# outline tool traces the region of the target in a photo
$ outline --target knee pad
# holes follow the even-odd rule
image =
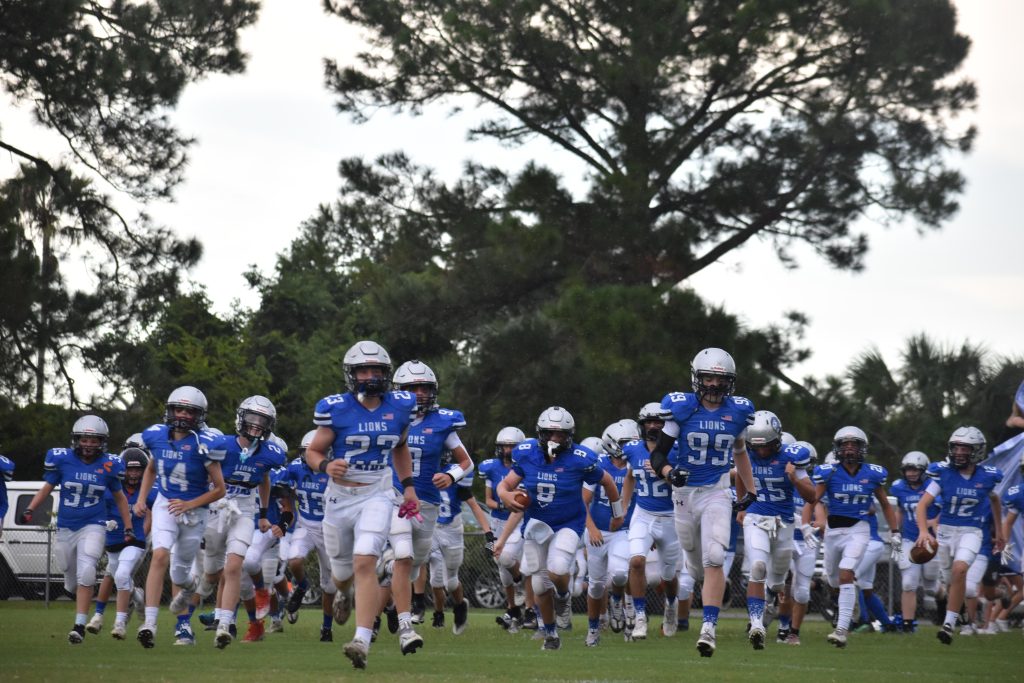
[[[132,590],[133,586],[133,580],[131,572],[126,568],[119,568],[119,570],[115,572],[114,577],[115,588],[119,591]]]
[[[507,588],[513,584],[514,580],[512,574],[509,569],[499,565],[498,569],[499,577],[501,583],[504,588]]]
[[[170,568],[171,582],[178,586],[191,590],[196,586],[191,571],[191,563],[187,564],[188,565],[172,561]]]
[[[793,597],[795,602],[806,605],[810,599],[810,592],[809,585],[801,585],[801,586],[794,588]]]
[[[253,582],[248,574],[243,572],[241,579],[239,596],[242,601],[255,599],[255,587]]]
[[[978,597],[978,587],[976,583],[971,582],[967,582],[965,593],[965,598],[969,599]]]
[[[919,566],[914,566],[901,573],[902,590],[905,592],[915,592],[920,585],[921,571]]]
[[[78,572],[77,582],[79,586],[93,587],[96,582],[96,569],[95,565],[87,565]]]
[[[521,573],[529,575],[533,575],[545,569],[542,565],[541,551],[542,547],[533,541],[528,541],[524,544],[523,551],[523,558],[521,566]]]
[[[262,569],[262,562],[259,557],[255,557],[251,554],[247,553],[243,561],[242,568],[243,573],[249,575],[255,575],[261,573]]]
[[[618,587],[622,587],[626,585],[628,581],[628,574],[625,572],[619,571],[611,574],[611,582],[613,586]]]
[[[762,560],[759,559],[751,563],[750,574],[750,581],[757,583],[764,583],[767,576],[767,568],[766,563]]]
[[[720,567],[724,566],[726,557],[726,546],[716,540],[712,540],[709,544],[702,557],[702,565],[712,567]]]
[[[354,572],[352,559],[342,560],[344,559],[335,560],[333,557],[330,562],[330,568],[331,578],[338,582],[344,582],[352,578]],[[321,583],[322,585],[325,577],[321,576]]]
[[[604,595],[606,588],[606,583],[604,578],[597,580],[591,580],[588,586],[587,593],[588,597],[597,600],[601,599]]]
[[[460,585],[460,581],[456,573],[455,575],[449,577],[445,586],[445,587],[450,594],[457,590]]]
[[[554,586],[546,570],[543,570],[534,574],[530,577],[535,596],[540,596],[553,589]]]
[[[675,559],[668,560],[663,556],[660,565],[661,570],[660,579],[663,581],[668,582],[677,578],[676,563]]]

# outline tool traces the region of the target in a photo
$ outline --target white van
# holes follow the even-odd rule
[[[0,540],[0,600],[18,596],[28,599],[42,598],[47,577],[47,555],[49,551],[50,565],[51,598],[63,594],[63,575],[58,566],[55,549],[51,546],[56,538],[54,533],[47,533],[47,528],[53,519],[52,515],[56,510],[59,493],[59,486],[34,511],[33,521],[28,525],[19,523],[21,515],[45,482],[41,481],[14,481],[6,482],[9,508],[2,522],[3,530]],[[50,545],[48,552],[48,537]]]

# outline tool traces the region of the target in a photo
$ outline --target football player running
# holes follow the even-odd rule
[[[891,529],[898,529],[895,514],[888,501],[885,485],[888,472],[881,465],[865,463],[869,442],[866,434],[859,427],[847,426],[837,430],[833,440],[833,452],[837,463],[825,463],[814,469],[815,499],[826,508],[828,514],[824,540],[825,570],[829,586],[839,589],[838,618],[835,630],[827,636],[828,642],[839,648],[845,647],[856,600],[855,571],[870,541],[870,526],[868,520],[874,499],[883,513]],[[890,540],[890,551],[897,556],[902,546],[902,540],[898,531],[893,531]]]
[[[221,464],[226,486],[226,496],[211,505],[204,537],[203,567],[204,573],[198,580],[197,592],[203,598],[208,597],[217,587],[223,573],[224,582],[215,616],[218,625],[215,637],[215,646],[222,650],[233,641],[230,627],[234,621],[241,590],[242,566],[255,532],[253,521],[258,512],[259,532],[271,530],[268,514],[270,491],[270,471],[285,464],[286,455],[279,445],[269,438],[276,424],[276,409],[267,397],[257,395],[243,399],[236,412],[236,433],[214,438],[209,449],[222,453]],[[250,616],[250,623],[257,621],[254,612]]]
[[[498,486],[498,496],[509,510],[524,511],[513,494],[522,482],[531,501],[525,510],[522,534],[524,538],[523,573],[530,575],[543,620],[544,650],[558,650],[562,644],[556,629],[556,619],[563,628],[571,627],[570,579],[577,549],[584,530],[587,514],[581,492],[583,484],[601,484],[610,502],[613,517],[612,528],[618,529],[625,514],[612,476],[602,469],[596,455],[592,451],[573,442],[576,421],[565,408],[554,406],[543,410],[536,424],[537,438],[524,440],[513,452],[513,468]]]
[[[44,483],[21,514],[19,522],[26,525],[32,523],[35,509],[49,497],[54,488],[60,485],[60,497],[57,517],[56,547],[59,567],[64,574],[64,588],[75,596],[76,606],[75,622],[67,637],[70,644],[83,643],[88,610],[96,583],[96,566],[103,552],[107,517],[104,496],[109,490],[115,502],[126,541],[135,541],[132,520],[127,500],[122,490],[123,466],[119,459],[106,452],[109,430],[105,421],[96,415],[87,415],[77,419],[71,429],[71,448],[53,448],[47,451],[44,463]]]
[[[171,613],[179,614],[175,644],[194,644],[194,635],[189,624],[189,605],[196,587],[191,571],[206,528],[209,505],[224,496],[226,490],[220,463],[223,453],[209,449],[215,435],[203,431],[208,403],[202,392],[194,387],[184,386],[172,391],[166,402],[164,423],[151,426],[142,433],[143,444],[152,456],[144,474],[135,511],[144,515],[148,508],[146,500],[154,484],[159,492],[153,507],[152,538],[153,551],[147,578],[145,619],[136,636],[144,648],[154,648],[159,606],[165,577],[169,567],[172,585],[179,589],[169,607]]]
[[[343,357],[348,393],[325,397],[317,403],[314,416],[317,431],[307,450],[306,459],[313,471],[330,475],[323,526],[325,544],[330,558],[332,580],[338,588],[334,601],[334,615],[336,623],[345,624],[351,613],[353,584],[355,589],[356,625],[354,638],[344,646],[343,652],[355,668],[366,668],[375,619],[379,611],[379,591],[377,564],[388,538],[395,494],[392,484],[392,468],[403,491],[402,517],[416,517],[419,513],[419,502],[412,473],[412,461],[407,436],[410,422],[416,416],[417,398],[408,392],[390,391],[392,364],[387,351],[376,342],[364,340],[354,344]]]
[[[483,461],[477,468],[480,476],[485,481],[485,503],[490,512],[490,528],[493,536],[501,536],[509,518],[509,511],[496,494],[497,486],[512,468],[512,452],[517,445],[526,439],[525,434],[518,427],[506,426],[497,433],[494,457]],[[496,561],[498,566],[499,578],[505,591],[507,608],[505,614],[495,618],[498,624],[512,633],[519,631],[523,621],[522,609],[517,598],[517,593],[524,590],[520,565],[523,544],[521,533],[515,529],[503,546],[502,551]],[[492,545],[495,539],[487,536],[486,541]]]
[[[442,498],[439,492],[454,486],[472,472],[474,466],[457,432],[467,424],[461,412],[438,407],[438,382],[435,374],[429,366],[415,359],[401,364],[394,374],[393,385],[416,398],[415,417],[409,426],[407,435],[415,493],[419,501],[419,518],[406,514],[406,503],[395,504],[390,526],[390,544],[394,552],[391,589],[399,624],[398,635],[402,655],[413,653],[423,646],[423,639],[412,627],[412,582],[430,558],[432,538]],[[460,602],[456,607],[456,620],[464,623],[466,606]],[[441,460],[446,451],[451,453],[452,462],[442,471]],[[401,491],[402,482],[396,470],[392,478],[396,491]],[[456,573],[454,583],[459,582]]]
[[[674,392],[664,397],[660,405],[666,421],[649,461],[653,471],[673,485],[675,527],[691,573],[697,581],[702,578],[703,623],[696,647],[703,657],[713,656],[716,645],[716,625],[724,596],[726,576],[724,569],[730,538],[730,526],[735,512],[745,510],[755,499],[751,465],[742,432],[752,420],[754,406],[748,399],[733,395],[736,377],[736,365],[730,354],[719,348],[708,348],[698,352],[691,365],[692,393]],[[729,486],[734,462],[736,470],[737,503],[733,504]],[[678,440],[678,455],[670,459],[669,453]]]
[[[609,580],[618,588],[620,603],[628,576],[628,528],[630,513],[628,509],[622,526],[614,532],[611,527],[612,517],[611,506],[602,488],[595,496],[597,485],[585,484],[583,491],[584,501],[588,508],[586,543],[588,631],[585,644],[591,647],[598,645],[600,638],[600,620],[604,607],[607,587]],[[611,475],[620,494],[628,472],[627,462],[622,446],[640,439],[639,427],[633,419],[623,419],[608,426],[592,450],[600,453],[599,460],[603,469]]]
[[[659,574],[665,585],[666,604],[662,632],[668,636],[674,635],[677,628],[678,565],[681,552],[679,540],[672,521],[673,505],[670,486],[651,470],[650,457],[661,435],[664,424],[663,413],[660,404],[652,402],[642,407],[637,420],[642,439],[629,442],[622,447],[627,464],[628,473],[623,488],[623,499],[634,505],[628,533],[629,575],[629,591],[632,596],[635,613],[631,630],[627,635],[631,640],[642,640],[647,638],[648,623],[646,608],[648,551],[654,546],[658,550]],[[619,599],[613,594],[610,605],[610,622],[613,631],[621,630],[623,622],[628,620]]]
[[[930,465],[929,457],[921,451],[910,451],[901,460],[901,472],[903,476],[890,487],[889,492],[897,501],[897,516],[903,541],[903,551],[899,563],[902,587],[901,602],[901,619],[903,633],[917,632],[916,614],[918,598],[917,591],[922,585],[927,595],[936,596],[939,590],[939,565],[937,557],[924,564],[916,564],[910,560],[910,551],[918,539],[920,532],[917,525],[916,508],[925,492],[927,481],[926,473]],[[937,525],[940,506],[933,501],[926,512],[930,527]]]
[[[957,428],[948,439],[948,457],[945,462],[933,463],[928,470],[929,482],[915,512],[919,529],[927,529],[927,509],[941,495],[941,510],[938,529],[938,551],[942,581],[947,586],[948,602],[943,624],[936,636],[943,644],[951,644],[958,615],[965,598],[968,569],[974,561],[982,544],[982,523],[989,509],[992,513],[995,537],[993,551],[1001,552],[1005,544],[999,498],[994,489],[1003,480],[1003,473],[997,468],[980,464],[986,456],[986,441],[981,431],[972,426]],[[931,534],[922,532],[915,545],[922,547],[929,547],[937,541]]]
[[[776,592],[783,590],[793,553],[794,494],[798,494],[808,503],[814,503],[814,490],[806,471],[811,458],[808,449],[795,443],[782,448],[782,424],[772,411],[761,410],[754,413],[753,423],[746,429],[745,438],[751,457],[757,499],[745,512],[743,522],[744,549],[749,565],[747,604],[751,627],[748,634],[749,640],[755,650],[763,650],[766,638],[764,622],[766,585]]]
[[[792,645],[800,645],[800,630],[808,609],[811,583],[816,569],[816,561],[821,542],[820,531],[825,525],[825,518],[818,512],[820,519],[814,519],[815,512],[823,509],[819,505],[807,503],[799,493],[793,493],[794,517],[799,517],[800,525],[794,527],[793,538],[793,549],[791,565],[791,581],[786,598],[790,606],[790,623],[787,629],[782,627],[782,617],[780,612],[780,628],[776,642]],[[817,453],[813,445],[805,441],[798,441],[793,445],[799,445],[807,450],[809,459],[806,471],[810,474],[817,464]]]

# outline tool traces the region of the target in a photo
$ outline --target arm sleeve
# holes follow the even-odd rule
[[[663,430],[659,436],[657,443],[654,450],[650,456],[650,461],[651,467],[654,471],[656,476],[661,476],[661,472],[665,465],[669,464],[667,455],[676,441],[676,437],[668,434]]]

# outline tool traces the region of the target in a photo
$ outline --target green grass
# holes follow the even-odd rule
[[[494,625],[494,612],[472,612],[468,630],[458,638],[450,632],[451,612],[446,615],[449,628],[439,631],[424,625],[420,630],[426,641],[424,650],[402,658],[395,638],[385,631],[373,646],[367,671],[354,671],[341,652],[341,644],[351,637],[353,626],[336,627],[334,644],[318,643],[320,619],[316,610],[304,610],[298,623],[256,645],[236,642],[222,652],[213,647],[213,632],[198,632],[198,646],[186,648],[172,646],[173,621],[162,613],[155,649],[145,650],[133,639],[137,621],[129,622],[132,639],[118,643],[107,634],[114,615],[108,614],[104,632],[73,647],[65,639],[73,619],[73,607],[65,601],[46,609],[42,603],[0,602],[0,652],[4,652],[1,668],[3,681],[209,681],[329,680],[476,681],[677,681],[693,679],[711,682],[746,680],[767,683],[886,681],[1021,681],[1024,676],[1019,656],[1024,646],[1020,632],[955,639],[953,646],[941,646],[931,625],[914,635],[854,634],[845,650],[839,651],[825,643],[826,625],[820,621],[804,624],[801,647],[775,645],[773,637],[764,651],[754,652],[746,641],[743,618],[723,618],[718,630],[718,651],[712,659],[701,658],[695,650],[696,632],[692,630],[667,639],[660,636],[660,618],[652,617],[651,640],[626,644],[618,634],[605,633],[598,649],[583,646],[586,621],[578,615],[559,652],[543,652],[527,631],[511,636]]]

